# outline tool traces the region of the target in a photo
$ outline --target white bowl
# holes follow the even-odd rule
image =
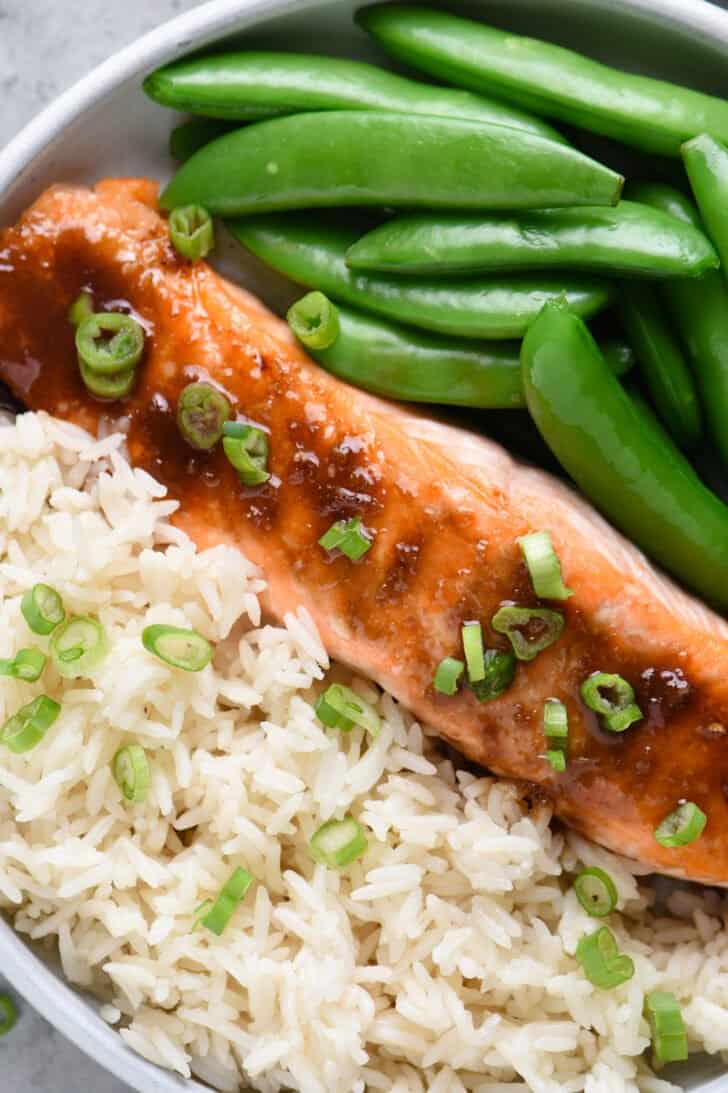
[[[363,34],[352,25],[351,12],[367,0],[215,0],[162,26],[111,58],[50,106],[0,153],[0,224],[8,223],[50,183],[58,181],[91,181],[107,175],[146,174],[164,179],[171,167],[166,149],[172,114],[146,100],[140,82],[153,67],[203,45],[255,30],[256,43],[374,58],[375,52]],[[553,39],[624,66],[673,79],[722,95],[728,85],[728,13],[702,0],[477,0],[471,5],[496,24]],[[148,1063],[130,1051],[97,1014],[97,1003],[66,986],[53,962],[35,952],[0,919],[0,966],[10,982],[45,1018],[103,1066],[141,1093],[210,1093],[199,1082],[183,1080]],[[710,1093],[728,1090],[728,1079],[714,1059],[687,1064],[678,1078],[691,1090]],[[256,289],[255,279],[247,267],[249,286]]]

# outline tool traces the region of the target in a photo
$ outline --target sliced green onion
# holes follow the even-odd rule
[[[287,312],[287,321],[296,338],[307,348],[323,350],[329,348],[338,338],[340,331],[339,313],[335,305],[320,291],[313,291],[298,300]]]
[[[24,593],[21,603],[21,611],[29,628],[36,634],[48,635],[65,619],[65,612],[62,600],[58,592],[47,584],[39,583]]]
[[[223,393],[207,382],[195,382],[185,386],[178,397],[177,406],[177,423],[183,437],[190,446],[198,450],[209,450],[217,444],[223,435],[223,427],[230,417],[231,411],[230,403]]]
[[[50,654],[59,673],[66,678],[77,678],[89,674],[100,662],[108,651],[108,642],[104,629],[98,621],[86,616],[71,617],[55,630],[50,643]]]
[[[368,845],[362,826],[352,816],[347,816],[342,820],[330,820],[319,828],[310,841],[310,852],[314,860],[331,868],[343,868],[363,855]]]
[[[262,485],[271,477],[267,468],[269,448],[267,436],[263,430],[255,426],[239,422],[226,422],[223,426],[223,449],[229,461],[237,471],[243,484],[250,486]]]
[[[188,671],[200,671],[209,664],[214,652],[214,646],[195,630],[160,624],[146,626],[142,633],[142,642],[146,650],[170,665]]]
[[[580,690],[581,696],[585,704],[602,718],[602,727],[613,732],[623,732],[643,716],[639,706],[634,702],[635,694],[633,687],[621,675],[596,672],[582,683]]]
[[[580,963],[587,978],[595,987],[606,990],[615,988],[631,979],[634,974],[634,963],[628,955],[619,953],[616,940],[611,930],[607,927],[601,927],[596,932],[581,939],[576,950],[576,959]]]
[[[59,703],[45,695],[40,695],[31,702],[25,705],[7,720],[0,731],[0,742],[18,755],[31,750],[42,740],[59,715],[61,707]]]
[[[468,621],[462,625],[461,631],[463,647],[468,674],[469,683],[477,683],[485,679],[485,660],[481,624],[477,621]]]
[[[574,890],[577,898],[583,909],[592,917],[606,917],[617,907],[618,895],[616,887],[611,877],[603,870],[597,867],[583,869],[576,878],[574,884]]]
[[[566,770],[566,755],[564,751],[559,749],[550,749],[545,752],[545,758],[549,763],[555,772],[562,773]]]
[[[520,660],[529,661],[560,638],[564,628],[564,616],[559,612],[545,608],[528,608],[511,605],[500,607],[493,617],[491,623],[496,631],[507,636],[511,642],[515,655]]]
[[[676,848],[688,845],[700,837],[707,823],[707,816],[694,802],[682,802],[675,810],[665,817],[656,829],[654,834],[657,842],[665,848]]]
[[[647,1017],[651,1027],[653,1045],[655,1057],[660,1063],[669,1063],[688,1060],[688,1043],[686,1031],[680,1007],[674,994],[670,992],[655,991],[645,996],[645,1008]]]
[[[491,701],[500,696],[511,684],[515,676],[517,662],[514,654],[492,649],[487,649],[484,655],[484,665],[485,673],[483,679],[475,683],[470,683],[471,689],[480,702],[485,702]]]
[[[68,319],[71,324],[78,327],[85,319],[93,315],[93,297],[89,291],[83,290],[70,307],[67,314]]]
[[[238,867],[224,886],[207,913],[200,917],[201,924],[218,936],[221,936],[235,911],[244,898],[254,881],[253,875],[243,868]]]
[[[38,680],[44,669],[47,661],[46,655],[39,649],[32,647],[19,651],[13,659],[0,658],[0,676],[9,676],[27,682],[34,682]]]
[[[540,598],[559,600],[567,599],[574,594],[563,582],[560,561],[555,551],[548,531],[540,531],[522,537],[518,541],[528,569],[535,594]]]
[[[451,657],[445,657],[439,664],[434,675],[433,686],[435,691],[443,694],[452,696],[458,691],[458,683],[465,667],[464,662]]]
[[[353,561],[358,561],[368,552],[372,545],[372,540],[364,533],[361,517],[357,516],[345,521],[338,521],[331,526],[318,541],[323,548],[329,551],[337,549]]]
[[[544,705],[543,725],[544,735],[550,739],[568,739],[569,730],[568,721],[568,713],[564,703],[556,699],[547,699]]]
[[[319,697],[315,706],[315,712],[320,721],[328,727],[350,732],[356,726],[360,727],[376,738],[379,733],[381,725],[379,716],[371,704],[365,701],[350,688],[340,684],[332,684]]]
[[[17,1009],[13,1000],[8,994],[2,993],[0,996],[0,1036],[3,1036],[10,1032],[17,1022]]]
[[[86,370],[87,374],[96,377],[117,377],[121,374],[133,371],[141,359],[144,348],[144,330],[132,316],[115,312],[102,312],[89,315],[77,327],[75,340],[80,365]]]
[[[566,768],[569,730],[568,719],[568,713],[565,705],[560,700],[551,698],[544,703],[543,722],[543,730],[548,747],[545,757],[555,771],[562,774]]]
[[[206,209],[198,205],[189,205],[177,208],[170,214],[169,221],[170,239],[175,250],[183,257],[194,262],[206,257],[215,247],[215,237],[213,220]]]
[[[151,780],[150,767],[144,749],[140,745],[132,744],[117,750],[112,762],[112,770],[113,776],[125,799],[134,803],[142,803],[146,798]]]
[[[79,362],[79,370],[84,384],[90,394],[99,399],[113,401],[125,398],[133,389],[136,378],[136,373],[134,369],[130,369],[110,374],[100,374],[92,372],[84,363]]]

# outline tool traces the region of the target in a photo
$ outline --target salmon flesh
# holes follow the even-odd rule
[[[374,679],[466,756],[493,771],[534,784],[564,821],[602,844],[661,871],[708,883],[728,883],[728,624],[675,586],[565,485],[539,470],[518,464],[497,444],[357,391],[319,369],[292,340],[287,328],[255,298],[221,278],[203,262],[192,264],[177,256],[157,207],[157,186],[144,180],[109,180],[90,188],[52,187],[0,239],[0,376],[29,409],[45,411],[93,431],[111,426],[125,430],[131,461],[160,479],[181,504],[176,521],[201,548],[232,543],[263,568],[268,582],[264,608],[274,621],[299,603],[310,611],[332,656]],[[433,690],[433,675],[442,657],[461,657],[461,624],[479,619],[487,647],[508,649],[508,641],[489,627],[494,612],[504,603],[538,606],[517,540],[529,531],[549,529],[573,596],[560,607],[567,619],[562,636],[533,661],[520,664],[513,685],[495,700],[481,703],[467,686],[451,698]],[[84,288],[93,294],[95,310],[127,308],[147,330],[146,350],[131,397],[107,404],[89,396],[80,378],[68,308]],[[269,431],[271,479],[262,488],[246,489],[220,449],[197,453],[184,443],[176,426],[175,407],[181,388],[194,379],[208,379],[227,393],[237,414]],[[623,734],[606,733],[578,696],[581,682],[596,670],[623,675],[634,687],[644,718]],[[698,804],[709,818],[703,836],[684,848],[666,849],[654,839],[655,826],[685,798]],[[335,520],[360,515],[374,545],[359,563],[323,551],[317,541]],[[570,738],[567,771],[558,775],[544,758],[543,713],[546,698],[559,698],[568,707]]]

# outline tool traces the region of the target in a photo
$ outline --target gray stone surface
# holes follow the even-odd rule
[[[141,34],[181,12],[197,6],[197,0],[0,0],[0,146],[7,142],[40,109],[99,62]],[[127,1086],[103,1071],[30,1009],[22,1003],[20,1020],[14,1032],[0,1041],[0,1093],[130,1093]],[[5,987],[0,973],[0,990]]]

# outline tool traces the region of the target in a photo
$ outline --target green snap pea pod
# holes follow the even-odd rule
[[[230,132],[233,126],[224,122],[203,118],[194,118],[174,128],[170,135],[170,153],[174,159],[181,163],[188,159],[201,148],[213,140]]]
[[[672,83],[615,70],[575,52],[544,41],[528,38],[429,8],[395,3],[371,7],[359,12],[356,20],[393,56],[411,66],[450,83],[508,100],[541,116],[552,118],[613,138],[642,150],[677,156],[684,141],[703,131],[728,140],[728,102]]]
[[[329,372],[350,383],[373,393],[397,400],[492,409],[525,408],[520,365],[520,346],[515,342],[487,343],[482,344],[425,333],[339,306],[339,335],[326,349],[307,348],[308,353]],[[620,375],[631,350],[623,343],[613,341],[609,346],[608,364]]]
[[[431,273],[441,274],[548,268],[572,268],[655,278],[697,276],[719,265],[714,247],[702,232],[651,207],[623,200],[615,207],[548,209],[505,215],[415,213],[388,220],[356,242],[347,255],[347,264],[356,269],[412,274]]]
[[[221,119],[248,121],[303,112],[330,110],[371,110],[458,118],[521,129],[564,144],[564,138],[548,124],[512,106],[465,91],[424,84],[369,64],[341,58],[307,54],[257,51],[246,51],[183,59],[159,69],[144,80],[144,89],[153,100],[174,109]]]
[[[683,144],[682,157],[703,222],[720,255],[723,273],[728,279],[728,149],[709,135],[703,134]]]
[[[283,117],[247,126],[207,144],[182,165],[160,198],[164,209],[191,204],[201,205],[215,215],[228,216],[287,209],[344,206],[419,206],[482,209],[582,205],[615,205],[620,198],[623,177],[568,146],[503,126],[449,118],[386,113],[331,111]]]
[[[547,304],[524,338],[521,357],[524,386],[528,407],[537,427],[561,464],[587,496],[630,538],[670,572],[704,598],[725,609],[728,605],[728,507],[706,488],[685,458],[654,428],[645,428],[644,417],[617,379],[610,373],[587,327],[561,302]]]
[[[702,432],[702,416],[694,381],[681,349],[669,326],[656,290],[651,284],[633,282],[624,285],[620,299],[620,311],[627,334],[634,349],[648,389],[659,416],[680,447],[689,450],[698,445]]]
[[[570,275],[530,277],[428,280],[353,273],[345,264],[346,251],[361,233],[357,226],[342,226],[331,219],[317,220],[311,215],[268,216],[235,220],[228,225],[234,237],[262,261],[299,284],[319,290],[336,301],[367,310],[402,323],[450,335],[491,340],[521,337],[546,300],[565,295],[574,311],[588,318],[608,304],[611,291],[608,283]]]
[[[710,435],[724,462],[728,466],[728,353],[728,289],[720,272],[708,272],[698,281],[676,280],[665,283],[661,290],[689,357]],[[632,192],[642,201],[654,205],[687,222],[700,226],[700,218],[692,202],[678,191],[666,185],[654,183],[635,186]]]

